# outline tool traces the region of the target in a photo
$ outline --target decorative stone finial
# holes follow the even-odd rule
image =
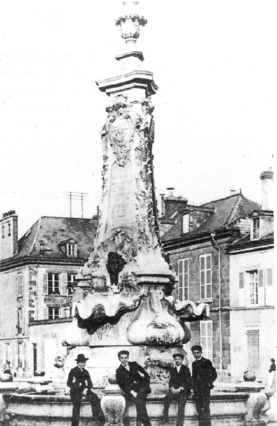
[[[138,1],[131,0],[123,1],[124,7],[124,11],[119,18],[116,19],[116,25],[119,25],[121,30],[122,36],[125,40],[126,43],[136,43],[136,39],[140,36],[140,26],[144,26],[147,22],[144,16],[141,15],[137,10]]]

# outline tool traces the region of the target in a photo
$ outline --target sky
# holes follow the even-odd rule
[[[166,188],[174,187],[176,196],[185,196],[190,204],[200,204],[230,195],[231,190],[241,191],[245,196],[257,202],[261,200],[260,172],[274,166],[274,147],[276,143],[277,87],[276,39],[276,1],[237,0],[173,1],[143,0],[140,6],[148,22],[141,32],[139,42],[145,57],[143,68],[154,73],[154,79],[160,90],[153,97],[156,131],[154,147],[154,170],[156,194],[167,193]],[[119,0],[10,0],[0,2],[0,215],[9,210],[15,210],[19,217],[19,236],[23,235],[40,216],[69,216],[69,201],[65,193],[70,191],[87,193],[84,205],[84,217],[92,217],[101,201],[101,176],[102,160],[100,130],[105,121],[108,96],[99,91],[94,82],[117,74],[117,62],[114,58],[125,44],[115,21],[123,7]],[[73,217],[81,217],[81,202],[73,201],[72,212]]]

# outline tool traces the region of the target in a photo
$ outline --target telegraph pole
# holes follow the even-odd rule
[[[83,219],[83,211],[84,199],[85,201],[87,197],[87,193],[81,192],[74,192],[70,191],[65,193],[67,199],[68,197],[70,204],[70,217],[72,217],[72,200],[77,200],[81,201],[81,216]]]

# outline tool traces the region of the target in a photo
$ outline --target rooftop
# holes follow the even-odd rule
[[[80,259],[86,259],[89,255],[93,248],[93,244],[96,233],[98,221],[96,217],[89,219],[78,218],[60,217],[43,216],[25,233],[18,243],[18,251],[16,255],[0,262],[0,266],[9,262],[19,260],[22,258],[30,258],[64,259],[68,257],[64,245],[69,242],[77,243],[77,251],[74,257]]]
[[[203,217],[202,223],[198,227],[192,231],[187,233],[183,233],[182,226],[182,214],[179,214],[176,218],[175,225],[165,233],[161,240],[166,241],[179,238],[192,237],[204,233],[211,233],[230,226],[240,218],[248,216],[255,210],[259,209],[259,204],[244,197],[242,193],[236,193],[238,194],[233,194],[227,197],[216,200],[198,206],[187,206],[191,214],[203,211],[203,208],[210,208],[210,213]]]

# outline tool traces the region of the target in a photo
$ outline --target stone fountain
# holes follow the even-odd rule
[[[193,301],[178,301],[172,295],[176,282],[175,276],[164,258],[160,241],[155,193],[152,150],[155,134],[152,97],[158,89],[151,72],[143,69],[143,54],[137,44],[140,29],[148,22],[139,11],[137,1],[124,1],[124,10],[116,21],[125,42],[124,47],[116,59],[119,64],[120,74],[97,82],[100,91],[108,95],[107,114],[101,133],[103,153],[102,184],[102,198],[99,215],[99,223],[93,251],[77,278],[73,298],[73,320],[65,336],[65,344],[71,348],[65,365],[65,379],[78,353],[84,353],[89,359],[87,365],[95,387],[99,390],[108,424],[122,425],[125,401],[113,378],[118,363],[117,352],[122,349],[129,349],[131,360],[135,360],[147,369],[151,378],[152,393],[149,399],[149,412],[154,423],[159,421],[162,413],[162,399],[167,388],[168,368],[172,363],[172,353],[178,351],[184,354],[183,344],[190,340],[189,322],[205,319],[209,316],[209,309],[207,304],[195,305]],[[64,395],[12,396],[9,410],[19,419],[19,425],[35,424],[38,419],[40,425],[67,425],[71,415],[71,405],[66,391]],[[223,419],[231,419],[228,424],[239,425],[247,412],[245,403],[248,393],[237,393],[228,397],[226,393],[214,397],[214,418],[220,419],[213,424],[222,424]],[[187,408],[187,424],[197,424],[194,403],[190,401]],[[84,404],[83,425],[89,423],[90,409]],[[126,414],[132,425],[136,421],[132,405]]]
[[[192,301],[181,302],[175,300],[171,294],[175,284],[175,277],[163,255],[160,243],[154,183],[152,146],[154,142],[155,132],[152,97],[158,88],[154,81],[153,73],[142,68],[143,54],[137,46],[140,30],[148,21],[139,13],[137,1],[124,1],[124,11],[116,21],[125,42],[123,50],[116,58],[119,62],[121,75],[97,82],[98,88],[110,98],[106,109],[107,115],[101,134],[103,152],[102,185],[102,198],[99,215],[99,223],[93,251],[78,277],[73,300],[74,319],[65,337],[65,343],[73,348],[67,362],[68,367],[79,352],[87,354],[91,361],[92,373],[96,386],[105,387],[108,383],[108,375],[113,373],[118,364],[117,352],[123,348],[129,348],[132,358],[147,366],[153,382],[159,387],[164,385],[168,367],[172,362],[172,351],[183,350],[182,345],[190,339],[190,333],[185,322],[205,318],[208,314],[208,305],[203,304],[196,307]]]

